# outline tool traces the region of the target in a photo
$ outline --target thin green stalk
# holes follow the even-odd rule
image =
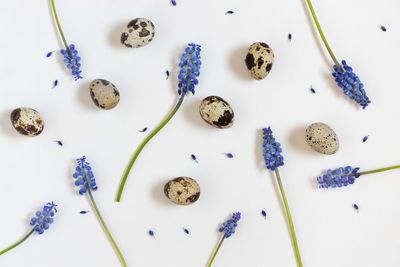
[[[104,221],[103,217],[102,217],[98,208],[91,192],[91,190],[89,187],[89,185],[87,185],[88,189],[88,193],[93,206],[106,232],[111,241],[119,256],[122,262],[124,267],[128,266],[127,265],[123,256],[120,250],[117,245]],[[86,180],[87,182],[87,178],[85,178]]]
[[[51,3],[53,12],[56,22],[59,32],[62,38],[62,40],[66,49],[71,57],[72,57],[71,54],[68,44],[62,30],[61,26],[56,10],[54,2],[54,0],[51,0]]]
[[[185,95],[186,94],[182,92],[178,102],[174,108],[164,121],[143,141],[132,158],[125,172],[119,188],[118,193],[116,198],[116,202],[120,202],[120,201],[125,184],[132,167],[141,152],[146,145],[173,117],[180,107],[183,101]]]
[[[222,244],[225,239],[226,235],[225,237],[225,234],[224,234],[219,243],[212,257],[208,266],[209,267],[211,266]]]
[[[28,234],[19,241],[11,246],[7,248],[2,251],[0,251],[0,255],[1,255],[7,252],[16,247],[22,243],[34,232],[35,228],[35,226]]]
[[[334,54],[328,43],[324,34],[317,18],[314,10],[310,0],[306,0],[311,13],[314,21],[316,25],[322,40],[323,40],[324,44],[328,51],[331,57],[335,64],[339,68],[341,72],[344,72],[342,65],[339,63]]]
[[[293,222],[291,216],[290,210],[288,204],[283,187],[280,176],[278,170],[278,168],[275,168],[275,172],[277,180],[280,190],[281,194],[284,204],[288,220],[290,228],[292,238],[295,249],[297,260],[299,267],[303,267],[301,259],[298,245],[294,227]]]
[[[373,170],[369,171],[366,171],[358,173],[359,175],[363,175],[375,173],[391,170],[400,168],[400,165],[397,165],[389,167]]]

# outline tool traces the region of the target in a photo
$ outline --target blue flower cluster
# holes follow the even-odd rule
[[[341,72],[338,66],[334,65],[333,67],[335,72],[332,74],[338,86],[343,89],[344,93],[349,96],[349,98],[355,101],[362,106],[363,109],[365,109],[371,101],[370,101],[365,92],[363,83],[361,83],[359,78],[353,71],[352,67],[348,66],[345,60],[342,60],[342,64],[344,71],[344,73]]]
[[[225,237],[227,238],[231,236],[231,235],[235,233],[235,228],[237,227],[237,223],[240,219],[241,217],[241,213],[239,212],[235,212],[237,213],[233,213],[232,218],[227,221],[223,223],[223,226],[219,228],[219,232],[225,232]]]
[[[354,183],[356,178],[357,178],[361,175],[358,172],[360,168],[353,168],[350,166],[346,166],[348,167],[341,167],[333,170],[329,169],[326,172],[326,173],[321,176],[317,177],[317,180],[319,184],[319,188],[327,188],[331,187],[334,188],[338,187],[347,186]]]
[[[50,225],[54,222],[53,216],[54,218],[55,213],[57,213],[57,208],[56,210],[57,205],[53,202],[48,202],[43,208],[42,212],[38,211],[35,213],[36,217],[31,218],[30,224],[31,226],[35,226],[35,231],[39,234],[43,234],[45,230],[49,229]]]
[[[69,47],[69,51],[63,49],[59,52],[64,56],[64,63],[66,63],[68,69],[71,69],[72,73],[73,77],[74,75],[75,80],[82,79],[81,72],[82,72],[80,68],[81,66],[80,60],[82,59],[78,56],[78,52],[75,48],[75,44],[71,44]]]
[[[98,188],[96,184],[92,170],[89,163],[86,161],[86,157],[84,155],[82,158],[78,158],[77,161],[78,166],[76,167],[76,171],[73,175],[73,179],[74,177],[76,179],[75,184],[76,186],[81,187],[78,194],[82,195],[86,193],[88,189],[94,190],[95,192]]]
[[[185,94],[190,91],[193,95],[195,92],[195,87],[198,83],[197,77],[200,75],[201,60],[200,54],[201,50],[201,46],[196,44],[190,43],[186,48],[184,53],[182,54],[179,66],[181,68],[180,72],[178,76],[179,81],[178,86],[179,87],[178,92],[180,96],[182,92]]]
[[[276,142],[275,137],[274,139],[272,131],[269,126],[268,128],[263,128],[263,154],[266,166],[268,170],[274,171],[276,167],[283,166],[284,164],[283,159],[284,159],[282,155],[281,154],[282,151],[281,146],[279,142]]]

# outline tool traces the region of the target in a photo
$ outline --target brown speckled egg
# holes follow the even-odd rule
[[[169,181],[164,187],[164,192],[168,199],[177,204],[184,205],[188,205],[192,204],[197,201],[200,195],[200,187],[198,183],[194,179],[187,177],[179,177]]]
[[[234,121],[234,113],[230,105],[225,100],[220,97],[216,96],[209,96],[202,100],[200,107],[200,114],[204,121],[213,126],[217,128],[229,128],[233,125]]]
[[[121,43],[127,47],[132,48],[136,48],[144,46],[150,43],[153,39],[155,35],[155,28],[153,23],[149,20],[145,18],[136,18],[129,22],[126,28],[121,36]]]
[[[274,61],[274,55],[273,51],[266,43],[260,42],[256,42],[250,46],[247,54],[245,60],[246,65],[251,75],[254,79],[259,80],[264,79],[269,73],[273,65]]]
[[[11,113],[10,117],[13,127],[21,134],[26,136],[33,137],[39,135],[43,131],[44,127],[44,123],[42,118],[39,113],[35,110],[30,108],[15,108]]]
[[[337,152],[339,148],[339,141],[337,136],[333,129],[327,125],[323,123],[312,123],[306,130],[306,141],[310,146],[314,150],[320,153],[325,154],[333,154]]]
[[[114,108],[119,102],[120,98],[120,95],[115,85],[110,82],[106,80],[101,79],[97,79],[93,81],[92,81],[89,87],[91,97],[96,106],[106,110]]]

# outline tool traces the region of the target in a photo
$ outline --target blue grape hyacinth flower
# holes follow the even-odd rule
[[[334,169],[329,169],[320,176],[319,175],[316,179],[319,185],[319,188],[337,188],[346,187],[353,184],[361,175],[376,173],[400,168],[400,165],[396,165],[389,167],[367,171],[359,172],[360,168],[354,168],[350,166],[342,167]]]
[[[195,88],[199,82],[197,78],[199,77],[200,73],[200,68],[202,64],[200,55],[201,51],[201,46],[193,43],[189,43],[185,49],[180,59],[179,68],[180,66],[180,71],[178,77],[178,92],[179,98],[177,103],[173,109],[157,128],[156,128],[148,135],[137,149],[130,161],[125,171],[119,187],[116,199],[116,202],[120,202],[125,185],[128,177],[133,165],[143,149],[147,144],[174,116],[181,106],[186,95],[190,92],[193,94],[195,93]]]
[[[81,65],[80,60],[82,59],[78,56],[78,52],[76,49],[74,44],[69,45],[69,50],[67,50],[61,49],[60,53],[64,56],[64,62],[66,65],[68,69],[70,69],[75,80],[82,79],[81,73],[82,73],[81,69]]]
[[[273,135],[272,131],[270,127],[266,128],[263,128],[263,153],[264,159],[266,166],[269,170],[274,171],[276,167],[282,166],[284,165],[283,156],[281,155],[282,149],[280,143],[276,141]]]
[[[30,223],[31,226],[33,227],[30,232],[26,235],[19,241],[5,249],[1,251],[0,250],[0,255],[1,255],[7,252],[21,244],[36,231],[39,235],[43,234],[45,231],[49,229],[50,225],[54,222],[54,218],[53,218],[57,212],[57,205],[53,202],[47,202],[44,206],[42,210],[43,211],[38,211],[35,213],[35,217],[31,218]]]
[[[241,213],[239,212],[235,212],[237,213],[233,213],[232,217],[222,224],[223,225],[219,228],[219,232],[223,233],[223,235],[219,242],[217,247],[214,252],[212,257],[208,265],[208,267],[210,267],[212,264],[222,244],[225,239],[230,237],[231,235],[235,233],[236,228],[241,217]]]
[[[93,197],[92,191],[96,191],[98,188],[95,181],[93,172],[89,162],[86,161],[86,157],[82,156],[81,158],[76,159],[77,165],[75,169],[75,173],[72,175],[75,180],[75,185],[80,188],[78,193],[81,195],[88,194],[91,203],[107,235],[111,241],[120,259],[122,264],[126,267],[127,265],[123,256],[120,250],[111,234],[111,233],[106,225],[104,220]]]
[[[355,101],[362,106],[363,109],[365,109],[371,101],[370,101],[365,92],[363,82],[362,84],[358,76],[354,73],[352,68],[348,65],[345,60],[342,60],[342,65],[344,72],[342,72],[338,66],[334,65],[333,67],[334,71],[332,74],[338,86],[343,89],[343,92],[351,99]]]

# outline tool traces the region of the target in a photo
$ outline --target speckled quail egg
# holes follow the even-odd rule
[[[150,43],[153,39],[155,35],[155,28],[153,23],[149,19],[143,18],[136,18],[128,23],[126,28],[123,32],[121,36],[121,43],[127,47],[132,48],[136,48],[140,47],[145,46]]]
[[[256,42],[249,47],[245,60],[246,65],[251,75],[254,79],[259,80],[264,79],[270,72],[274,62],[274,54],[272,49],[266,43],[262,42]]]
[[[216,96],[209,96],[202,100],[200,107],[200,114],[203,120],[209,124],[217,128],[229,128],[233,125],[234,121],[234,113],[230,105],[225,100],[220,97]]]
[[[17,108],[12,111],[10,117],[13,127],[21,134],[29,137],[33,137],[39,135],[43,131],[44,127],[44,122],[40,114],[36,110],[29,108],[25,108]]]
[[[194,179],[187,177],[177,177],[167,182],[164,187],[164,192],[168,199],[177,204],[182,205],[188,205],[192,204],[198,200],[200,195],[200,187],[198,183]]]
[[[333,129],[326,124],[322,123],[312,123],[306,130],[306,141],[310,146],[314,150],[320,153],[325,154],[333,154],[337,152],[339,148],[339,141],[337,136]]]
[[[106,110],[114,108],[119,102],[120,98],[120,96],[119,92],[115,86],[115,85],[108,81],[103,79],[96,79],[91,82],[89,88],[91,97],[96,106]]]

